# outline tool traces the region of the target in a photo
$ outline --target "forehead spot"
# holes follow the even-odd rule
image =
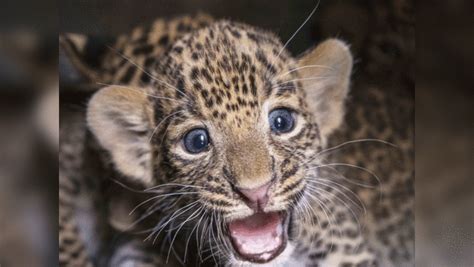
[[[254,126],[260,112],[260,108],[263,101],[274,94],[269,94],[271,86],[268,76],[278,73],[292,65],[275,54],[281,49],[281,44],[272,36],[243,25],[219,23],[201,31],[197,31],[182,39],[172,48],[168,58],[163,59],[159,64],[167,69],[165,73],[180,91],[187,89],[186,95],[193,100],[193,107],[204,119],[209,119],[217,122],[222,121],[223,125],[246,127]],[[183,97],[178,92],[175,97]],[[285,91],[293,89],[285,87]],[[287,95],[281,92],[283,97]],[[179,64],[183,67],[178,69]],[[296,85],[291,83],[290,87]]]
[[[203,67],[202,69],[201,67],[201,75],[205,78],[208,83],[211,83],[213,80],[207,68]]]
[[[173,48],[173,52],[175,52],[177,54],[181,54],[183,50],[183,47],[179,46],[177,46]]]

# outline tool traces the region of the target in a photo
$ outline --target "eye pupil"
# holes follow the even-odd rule
[[[202,134],[200,134],[195,137],[194,137],[193,141],[193,145],[197,148],[201,148],[205,146],[206,144],[206,139],[204,135]]]
[[[294,118],[291,111],[287,109],[283,108],[279,108],[274,110],[270,112],[269,117],[270,127],[273,132],[278,133],[284,133],[288,132],[292,130],[294,126]]]
[[[275,128],[280,129],[285,129],[286,123],[285,119],[281,117],[277,117],[275,120]]]
[[[185,149],[190,153],[195,154],[199,153],[207,149],[207,148],[209,144],[209,140],[207,131],[204,129],[193,129],[186,134],[183,141]]]

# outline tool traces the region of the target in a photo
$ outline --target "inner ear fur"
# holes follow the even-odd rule
[[[323,142],[326,143],[327,138],[334,130],[340,126],[344,116],[344,103],[349,91],[350,76],[352,68],[353,62],[352,56],[348,47],[344,42],[336,39],[328,39],[311,50],[304,53],[298,60],[299,74],[302,79],[302,84],[307,96],[308,104],[314,115],[319,126]]]
[[[126,176],[146,186],[152,184],[152,172],[151,167],[152,153],[148,135],[152,126],[153,111],[146,94],[143,88],[139,88],[115,86],[106,87],[95,93],[88,104],[87,115],[87,123],[91,131],[97,139],[101,146],[109,152],[113,163],[116,169]]]

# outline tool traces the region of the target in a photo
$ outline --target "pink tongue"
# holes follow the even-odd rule
[[[283,240],[282,235],[282,217],[277,213],[258,213],[243,219],[236,220],[230,223],[229,226],[230,233],[234,246],[239,253],[245,255],[259,255],[259,258],[263,259],[272,257],[272,253],[281,245]]]

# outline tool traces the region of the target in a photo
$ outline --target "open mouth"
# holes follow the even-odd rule
[[[265,263],[270,261],[280,254],[286,247],[288,236],[288,225],[289,217],[286,213],[278,212],[269,212],[267,213],[259,212],[242,219],[238,219],[228,223],[228,229],[231,242],[236,253],[241,259],[252,262],[261,263]]]

